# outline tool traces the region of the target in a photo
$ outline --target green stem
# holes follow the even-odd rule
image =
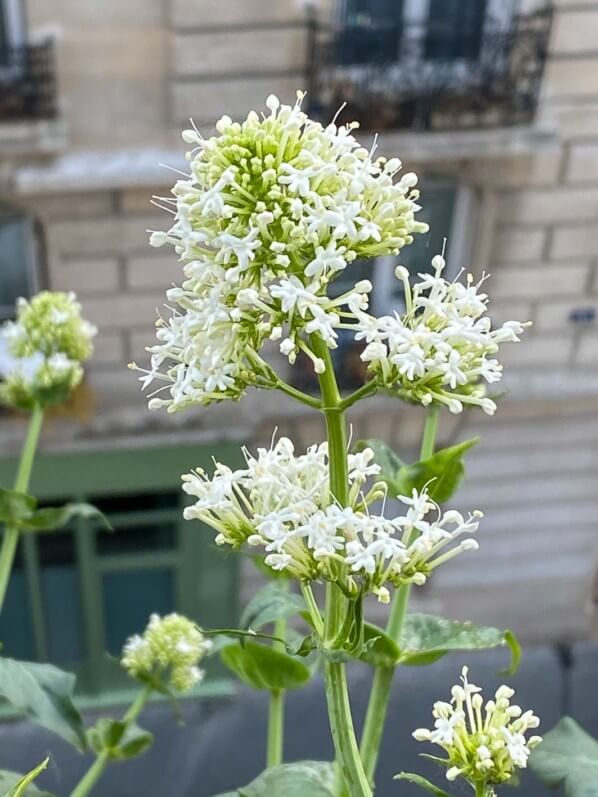
[[[344,410],[350,407],[363,398],[373,395],[377,390],[377,380],[370,380],[363,385],[358,389],[343,399],[340,403],[340,408]]]
[[[285,690],[279,689],[270,691],[268,722],[267,743],[267,755],[266,764],[267,768],[278,766],[283,762],[284,732]],[[273,635],[282,641],[274,641],[272,647],[278,650],[285,651],[285,643],[287,627],[287,619],[281,618],[276,621]]]
[[[336,755],[344,783],[340,790],[346,788],[351,797],[371,797],[372,793],[361,760],[353,723],[344,663],[326,660],[324,668],[329,719]],[[348,471],[346,426],[343,412],[339,405],[341,400],[328,347],[319,336],[313,335],[311,341],[313,352],[325,362],[325,372],[319,375],[328,440],[331,499],[345,506],[348,501]],[[345,600],[337,585],[328,581],[326,588],[326,601],[324,635],[325,643],[333,640],[337,634]]]
[[[375,671],[361,741],[360,749],[365,771],[369,781],[373,782],[389,701],[395,668],[380,666]],[[409,603],[411,585],[405,584],[396,591],[392,602],[385,633],[398,643]],[[431,407],[428,412],[423,433],[420,455],[421,460],[427,459],[433,455],[438,423],[438,411],[436,407]]]
[[[110,752],[105,750],[98,755],[98,756],[71,793],[70,797],[87,797],[103,773],[110,760]],[[138,694],[135,700],[123,717],[122,721],[128,726],[132,724],[137,718],[152,692],[152,687],[148,685]]]
[[[22,450],[14,486],[14,490],[23,493],[27,492],[39,437],[43,421],[43,408],[36,403],[32,412],[27,433]],[[4,602],[19,540],[19,526],[8,525],[5,529],[0,554],[0,614]]]
[[[305,582],[301,582],[301,589],[308,608],[315,631],[321,638],[323,635],[324,627],[321,614],[309,583]]]

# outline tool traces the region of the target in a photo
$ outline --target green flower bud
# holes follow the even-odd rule
[[[143,679],[150,677],[166,681],[169,687],[178,692],[187,692],[203,679],[203,673],[197,666],[212,645],[193,622],[175,612],[163,617],[153,613],[143,634],[133,636],[127,640],[122,653],[121,664],[132,677]]]

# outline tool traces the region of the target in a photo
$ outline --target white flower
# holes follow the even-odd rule
[[[277,381],[258,355],[267,339],[281,339],[281,351],[293,364],[300,348],[311,358],[316,372],[324,372],[324,362],[311,351],[309,336],[317,332],[331,349],[336,346],[337,329],[347,321],[342,314],[362,312],[368,307],[364,291],[352,291],[343,298],[343,308],[327,295],[330,282],[357,258],[396,253],[428,226],[415,220],[418,194],[411,179],[394,182],[398,161],[391,168],[377,160],[351,136],[352,127],[330,125],[324,128],[301,112],[301,95],[294,107],[282,105],[272,96],[266,102],[271,113],[260,119],[254,111],[240,124],[224,116],[217,124],[218,135],[205,139],[195,130],[184,131],[183,139],[195,147],[188,155],[191,170],[188,179],[179,179],[171,192],[175,224],[166,232],[152,232],[150,242],[153,246],[172,245],[183,262],[183,287],[168,290],[171,317],[158,323],[158,343],[150,347],[151,365],[140,378],[144,388],[157,381],[160,386],[151,396],[150,408],[166,407],[171,413],[192,405],[239,398],[251,384],[273,388]]]
[[[465,284],[448,281],[441,275],[446,264],[440,255],[432,259],[435,274],[420,274],[420,281],[410,288],[408,271],[400,265],[395,273],[405,286],[406,312],[402,315],[374,317],[364,312],[355,311],[358,322],[352,326],[356,340],[364,340],[367,344],[361,356],[369,369],[383,386],[397,390],[403,398],[427,406],[433,402],[446,405],[452,413],[460,413],[465,405],[476,405],[489,415],[495,413],[496,405],[485,393],[484,381],[491,384],[501,380],[502,368],[495,356],[500,343],[517,340],[526,325],[518,322],[507,322],[494,331],[486,314],[488,297],[479,291],[484,279],[475,285],[470,274]]]
[[[244,451],[248,467],[233,471],[218,463],[211,479],[202,470],[183,475],[183,490],[198,500],[184,511],[185,518],[201,520],[217,532],[216,542],[237,548],[245,544],[264,549],[266,565],[306,581],[336,579],[350,592],[372,592],[382,601],[388,601],[390,587],[408,583],[423,584],[436,567],[461,553],[478,547],[470,537],[459,543],[457,537],[476,532],[481,513],[475,512],[466,519],[456,511],[441,513],[425,491],[400,498],[407,507],[405,514],[391,519],[369,512],[368,506],[385,495],[382,483],[375,484],[364,494],[367,480],[378,475],[380,469],[373,461],[373,451],[369,449],[348,456],[349,476],[349,506],[343,508],[329,501],[328,445],[313,446],[301,455],[296,455],[291,441],[283,437],[270,449],[259,449],[256,457]],[[438,514],[431,523],[424,517],[433,510]]]
[[[418,729],[412,734],[417,741],[437,744],[446,751],[447,778],[450,782],[460,776],[474,786],[479,785],[490,787],[507,782],[512,779],[517,768],[525,768],[531,750],[542,741],[540,736],[533,736],[526,740],[525,734],[529,729],[538,727],[540,720],[531,712],[522,713],[520,707],[509,703],[515,692],[507,686],[502,686],[495,692],[495,699],[484,703],[480,688],[468,682],[468,667],[463,667],[461,679],[462,683],[453,687],[451,703],[440,702],[434,703],[435,730]]]

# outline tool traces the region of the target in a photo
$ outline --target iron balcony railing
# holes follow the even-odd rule
[[[51,39],[43,42],[16,47],[0,47],[0,122],[7,121],[46,119],[54,118],[57,114],[55,61],[54,56],[54,46]]]
[[[514,16],[509,22],[487,19],[476,29],[443,24],[375,23],[366,19],[339,26],[322,26],[313,18],[310,23],[310,47],[308,76],[311,111],[325,121],[332,119],[342,103],[346,103],[338,118],[342,121],[357,120],[363,129],[395,129],[440,130],[496,127],[529,124],[535,115],[548,47],[552,15],[550,7],[530,14]]]

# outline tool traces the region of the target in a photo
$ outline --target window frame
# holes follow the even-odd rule
[[[0,79],[16,76],[22,71],[21,60],[19,57],[15,58],[11,57],[10,50],[22,47],[26,44],[27,39],[26,32],[26,22],[24,6],[22,0],[0,0],[0,13],[3,17],[7,43],[8,53],[8,62],[4,65],[0,59]],[[2,50],[2,44],[0,41],[0,54]]]
[[[134,450],[117,449],[43,454],[36,460],[30,492],[42,503],[65,498],[79,500],[89,497],[150,493],[157,490],[179,491],[179,499],[175,507],[155,511],[155,522],[173,521],[175,525],[175,548],[155,551],[141,551],[102,556],[96,549],[95,534],[100,533],[98,524],[79,517],[68,531],[74,535],[76,573],[81,604],[81,634],[82,660],[73,666],[62,663],[77,674],[79,691],[85,695],[98,695],[127,688],[126,674],[106,656],[106,626],[104,614],[102,578],[108,573],[166,568],[174,575],[175,609],[198,621],[207,619],[212,626],[228,626],[235,623],[238,607],[239,577],[238,557],[225,555],[214,548],[213,533],[183,519],[183,508],[190,501],[180,488],[180,474],[196,467],[210,468],[213,456],[235,468],[243,463],[239,444],[226,441],[212,444],[141,448]],[[42,572],[36,535],[24,535],[20,543],[29,601],[36,661],[47,661],[49,627],[45,616],[41,576]],[[117,514],[107,517],[132,525],[147,525],[153,510]],[[3,457],[0,461],[0,484],[12,484],[17,459]],[[143,629],[130,628],[131,635]]]

